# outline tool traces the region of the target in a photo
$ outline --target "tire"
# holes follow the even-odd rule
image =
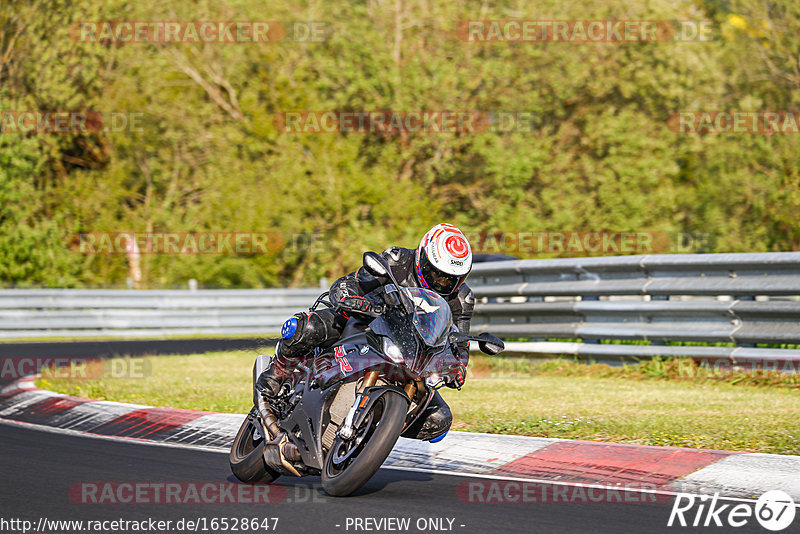
[[[356,445],[349,447],[354,451],[343,456],[352,456],[343,462],[339,468],[336,463],[337,453],[348,447],[348,443],[337,437],[326,455],[321,475],[321,483],[324,490],[332,496],[346,496],[357,490],[367,482],[381,466],[393,448],[402,430],[408,407],[406,399],[396,392],[387,391],[375,401],[365,422],[356,432],[363,432],[361,440],[357,437],[352,440]]]
[[[281,475],[265,465],[263,458],[265,440],[262,435],[260,440],[253,440],[255,427],[254,422],[257,417],[254,407],[243,422],[233,442],[229,456],[230,467],[233,474],[241,481],[247,483],[270,483]]]

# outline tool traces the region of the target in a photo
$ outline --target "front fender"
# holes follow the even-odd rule
[[[367,415],[374,404],[382,395],[389,391],[397,393],[403,397],[410,406],[411,400],[402,388],[392,385],[380,385],[367,388],[362,394],[362,398],[353,420],[353,428],[359,428],[364,421]]]

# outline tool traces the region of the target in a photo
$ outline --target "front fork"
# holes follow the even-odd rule
[[[337,431],[337,437],[347,441],[355,435],[355,430],[364,419],[364,413],[358,411],[367,406],[371,406],[370,389],[374,387],[377,381],[378,375],[378,371],[370,371],[365,376],[361,386],[353,404],[347,414],[343,423]],[[419,389],[424,387],[424,383],[420,380],[409,380],[402,389],[391,387],[393,389],[406,396],[410,404],[413,403],[415,397]],[[418,407],[414,418],[404,426],[404,428],[413,422],[427,407],[431,399],[431,395],[428,395],[423,405]]]
[[[379,375],[378,371],[368,371],[365,375],[358,393],[353,404],[347,414],[343,423],[337,431],[337,436],[345,440],[349,440],[353,437],[355,430],[353,425],[357,411],[369,399],[364,395],[364,391],[376,384]]]

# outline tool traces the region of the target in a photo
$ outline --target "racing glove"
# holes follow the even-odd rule
[[[379,304],[375,303],[368,298],[363,296],[344,296],[339,302],[339,307],[351,311],[373,316],[380,315],[383,311],[383,307]]]
[[[446,383],[446,386],[452,388],[460,390],[465,382],[466,378],[467,366],[463,362],[459,364],[458,368],[454,374],[455,376]]]

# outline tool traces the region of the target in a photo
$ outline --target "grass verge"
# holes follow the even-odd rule
[[[442,393],[454,412],[454,429],[471,431],[653,445],[663,445],[800,455],[800,376],[763,371],[716,370],[697,366],[690,360],[655,360],[619,367],[562,360],[538,361],[521,358],[487,358],[475,355],[471,360],[469,378],[461,392],[444,388]],[[39,387],[82,397],[161,406],[234,413],[248,412],[251,395],[251,368],[254,354],[248,351],[189,355],[146,357],[146,378],[106,378],[91,380],[67,380],[39,379]]]

